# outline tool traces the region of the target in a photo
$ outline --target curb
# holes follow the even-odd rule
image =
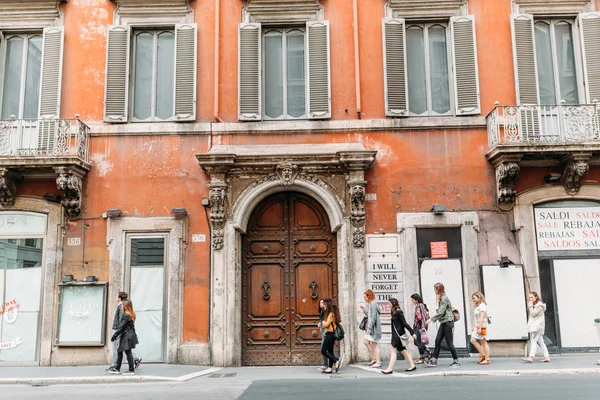
[[[37,378],[4,378],[0,379],[0,385],[26,385],[37,386],[83,384],[127,383],[162,382],[183,382],[210,374],[223,368],[219,367],[212,367],[207,369],[177,377],[149,376],[124,376],[120,375],[100,376],[72,377],[59,377]]]
[[[477,371],[467,371],[455,370],[451,371],[429,372],[417,374],[410,374],[394,372],[390,377],[403,378],[439,377],[466,376],[529,376],[552,375],[596,374],[600,374],[600,368],[571,368],[569,369],[544,369],[522,370],[499,370]],[[381,370],[376,370],[362,365],[354,364],[349,366],[371,372],[378,372]]]

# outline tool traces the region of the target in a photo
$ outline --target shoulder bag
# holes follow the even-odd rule
[[[364,331],[365,330],[366,330],[368,318],[365,315],[359,324],[359,329]]]
[[[336,341],[340,341],[344,339],[345,333],[345,332],[341,324],[337,324],[334,333],[334,338]]]

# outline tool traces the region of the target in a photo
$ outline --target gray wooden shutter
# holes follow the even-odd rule
[[[174,106],[174,118],[178,121],[191,121],[195,120],[196,102],[196,81],[197,59],[197,24],[175,24],[175,63]]]
[[[59,118],[60,110],[60,101],[61,89],[64,31],[63,27],[51,27],[43,29],[43,38],[41,70],[40,97],[39,114],[40,118]]]
[[[385,116],[408,116],[408,100],[406,73],[406,32],[404,19],[392,19],[384,18],[382,22],[384,69],[385,112]]]
[[[106,77],[105,92],[104,115],[104,122],[114,122],[124,123],[128,121],[129,85],[130,40],[131,36],[130,28],[127,26],[112,26],[108,26],[107,43]]]
[[[307,107],[309,119],[320,119],[331,118],[331,91],[330,86],[329,25],[329,21],[307,21],[306,26],[307,81],[308,95]]]
[[[454,69],[455,103],[455,111],[456,115],[465,115],[480,114],[481,110],[478,77],[477,52],[475,34],[475,25],[474,16],[470,15],[468,16],[452,17],[450,20],[453,51],[452,53]]]
[[[579,23],[581,36],[586,96],[587,103],[591,103],[595,101],[600,102],[600,13],[595,12],[593,13],[585,13],[579,14]]]
[[[261,84],[261,23],[241,23],[238,27],[238,71],[239,75],[238,80],[238,119],[241,121],[256,121],[262,119],[261,112],[261,93],[262,89]]]
[[[539,96],[534,36],[533,16],[528,14],[511,14],[514,65],[517,97],[517,104],[539,104]]]

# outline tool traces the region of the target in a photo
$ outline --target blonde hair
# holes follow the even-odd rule
[[[472,294],[472,297],[475,297],[479,299],[480,303],[483,303],[487,305],[487,303],[484,296],[480,291],[477,291]]]

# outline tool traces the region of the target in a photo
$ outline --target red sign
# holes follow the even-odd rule
[[[448,258],[448,248],[447,243],[448,242],[445,241],[441,242],[430,242],[431,256],[431,258]]]

